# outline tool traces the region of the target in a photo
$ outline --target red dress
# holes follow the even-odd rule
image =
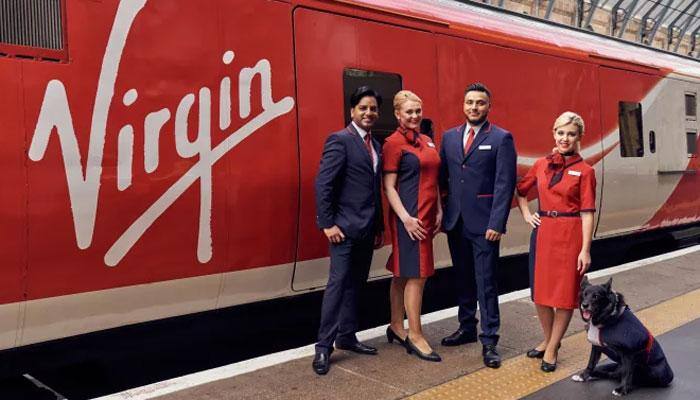
[[[520,196],[525,197],[532,186],[537,185],[541,225],[532,232],[530,244],[530,281],[533,300],[536,304],[565,309],[574,309],[578,307],[578,295],[581,277],[577,269],[577,259],[582,247],[582,221],[579,212],[594,212],[596,181],[594,169],[583,161],[578,153],[565,160],[560,154],[556,153],[536,161],[523,179],[517,184],[517,190]]]
[[[410,215],[420,219],[424,227],[429,233],[434,231],[436,223],[438,194],[438,178],[440,159],[436,146],[428,136],[400,128],[387,138],[383,147],[383,173],[397,173],[397,190],[402,203]],[[434,273],[433,244],[431,235],[420,241],[415,241],[410,238],[402,222],[394,212],[390,210],[388,222],[392,240],[392,253],[387,263],[387,269],[397,277],[429,277]]]

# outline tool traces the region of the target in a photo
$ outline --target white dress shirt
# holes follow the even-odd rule
[[[481,123],[482,124],[472,126],[469,122],[467,122],[465,130],[463,137],[463,149],[466,145],[470,128],[474,128],[474,138],[472,139],[472,143],[473,143],[481,128],[484,125],[485,121]]]
[[[372,151],[373,165],[373,169],[375,173],[377,171],[378,161],[378,157],[372,141],[370,141],[370,146]],[[354,121],[350,122],[360,135],[363,141],[364,141],[368,133],[363,129],[357,125]]]

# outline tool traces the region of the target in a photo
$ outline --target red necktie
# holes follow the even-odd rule
[[[470,128],[468,133],[467,140],[464,147],[464,154],[466,155],[468,152],[473,141],[475,134],[473,128]]]
[[[374,155],[372,150],[371,139],[371,134],[367,133],[364,138],[365,145],[367,149],[370,156],[370,158],[372,162],[372,166],[374,169],[374,164],[375,160],[374,159]]]

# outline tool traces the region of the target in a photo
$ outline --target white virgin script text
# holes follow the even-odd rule
[[[240,69],[239,77],[239,116],[245,123],[212,149],[211,142],[211,90],[206,87],[200,88],[197,95],[190,93],[183,96],[175,112],[174,135],[176,151],[180,157],[187,158],[198,156],[197,161],[121,234],[105,254],[104,261],[107,266],[116,266],[156,220],[190,187],[199,180],[200,200],[197,258],[203,264],[212,258],[211,218],[212,198],[212,168],[215,163],[250,135],[271,121],[291,111],[295,101],[289,96],[275,102],[272,97],[271,66],[268,60],[261,58],[254,67]],[[51,80],[47,86],[29,152],[30,160],[41,161],[45,155],[52,131],[56,128],[63,158],[77,245],[81,249],[89,248],[93,239],[101,178],[108,115],[125,43],[134,20],[148,0],[125,0],[120,2],[106,48],[99,77],[92,115],[87,160],[84,171],[65,87],[61,80]],[[144,170],[148,173],[155,171],[159,162],[159,139],[162,127],[171,117],[171,110],[164,108],[147,114],[144,121]],[[121,192],[131,186],[134,139],[134,127],[128,124],[119,130],[118,139],[117,187]],[[219,127],[222,131],[228,129],[231,123],[230,77],[224,77],[220,83],[219,104],[220,110]],[[260,76],[262,113],[249,119],[251,111],[251,84],[256,75]],[[190,110],[197,98],[199,113],[198,135],[194,141],[189,141],[187,123]],[[130,89],[123,96],[123,104],[128,107],[138,99],[137,89]],[[223,64],[231,64],[235,56],[232,50],[223,54]]]

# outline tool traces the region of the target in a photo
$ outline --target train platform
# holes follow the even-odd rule
[[[387,343],[384,333],[387,325],[360,332],[359,338],[378,348],[379,356],[363,356],[338,350],[333,353],[331,369],[327,376],[317,376],[312,370],[313,345],[274,354],[102,397],[99,400],[152,399],[172,400],[263,399],[446,399],[596,399],[613,398],[612,391],[618,383],[604,380],[582,383],[572,381],[571,376],[585,368],[590,349],[581,319],[576,312],[562,344],[556,372],[547,374],[539,370],[540,362],[526,357],[525,352],[540,342],[540,328],[529,295],[529,289],[501,296],[501,338],[498,346],[504,362],[498,370],[483,367],[480,344],[469,344],[453,348],[440,346],[440,339],[457,329],[456,308],[424,315],[425,335],[444,360],[439,363],[426,362],[407,354],[403,347]],[[675,374],[674,382],[667,388],[637,388],[625,398],[632,399],[696,399],[700,388],[697,372],[700,368],[700,245],[588,274],[593,283],[600,283],[613,276],[613,290],[623,293],[629,306],[659,341]]]

